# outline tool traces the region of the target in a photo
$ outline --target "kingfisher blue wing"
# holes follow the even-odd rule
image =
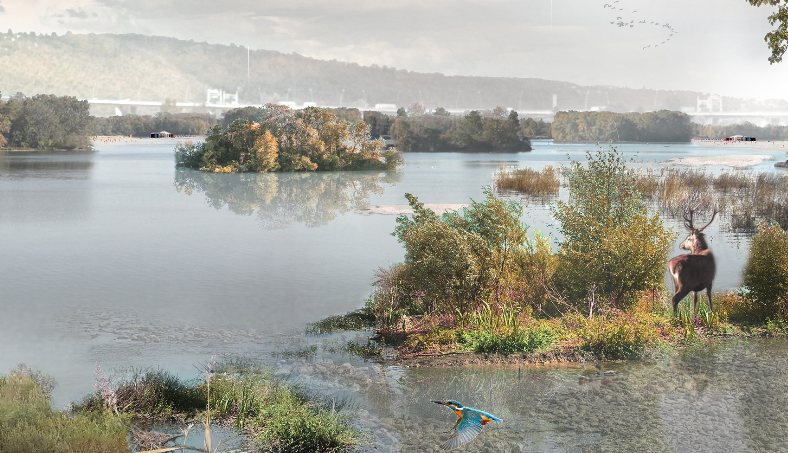
[[[460,447],[468,443],[481,433],[483,426],[480,420],[476,420],[466,416],[462,418],[447,441],[440,445],[440,450],[452,450]]]

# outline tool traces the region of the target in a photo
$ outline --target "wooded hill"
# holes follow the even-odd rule
[[[693,109],[698,96],[706,96],[698,92],[623,88],[607,86],[582,86],[572,83],[530,78],[447,76],[437,73],[420,73],[383,66],[365,66],[333,60],[329,61],[265,50],[252,50],[249,54],[249,74],[247,80],[247,49],[241,46],[212,44],[156,36],[99,34],[37,35],[33,33],[11,33],[0,33],[0,89],[5,96],[21,91],[29,96],[41,93],[74,96],[81,99],[99,98],[191,102],[204,102],[208,88],[238,91],[241,105],[288,101],[299,103],[312,102],[327,106],[343,106],[374,109],[375,104],[391,104],[407,106],[417,102],[430,109],[443,106],[448,109],[483,110],[499,106],[523,110],[553,110],[553,94],[557,95],[556,110],[585,110],[597,106],[613,112]],[[773,100],[755,104],[750,99],[746,106],[763,110],[788,108],[788,102]],[[726,97],[722,100],[728,111],[745,107],[745,100]]]

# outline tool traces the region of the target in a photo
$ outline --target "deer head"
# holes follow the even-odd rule
[[[702,232],[707,227],[712,223],[718,211],[715,207],[711,220],[704,226],[698,229],[694,227],[693,222],[694,210],[692,209],[685,211],[683,217],[685,221],[684,225],[690,233],[688,237],[679,245],[680,249],[684,250],[688,250],[694,253],[708,249],[705,239],[705,237]]]

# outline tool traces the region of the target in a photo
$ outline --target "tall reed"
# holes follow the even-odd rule
[[[560,171],[552,166],[547,166],[540,171],[529,167],[514,169],[500,168],[495,177],[495,186],[497,191],[505,192],[510,191],[533,196],[558,195],[560,187]]]

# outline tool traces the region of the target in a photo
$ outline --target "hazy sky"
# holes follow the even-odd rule
[[[770,7],[753,8],[744,0],[617,0],[504,0],[206,0],[165,2],[158,0],[0,0],[0,30],[48,32],[142,33],[227,44],[231,43],[315,57],[389,66],[421,72],[439,72],[449,75],[531,77],[591,84],[668,89],[686,89],[745,97],[769,97],[788,98],[788,61],[770,66],[764,36],[771,28],[766,20]],[[633,27],[609,24],[619,16]],[[667,23],[677,32],[667,43],[661,44],[670,34]]]

